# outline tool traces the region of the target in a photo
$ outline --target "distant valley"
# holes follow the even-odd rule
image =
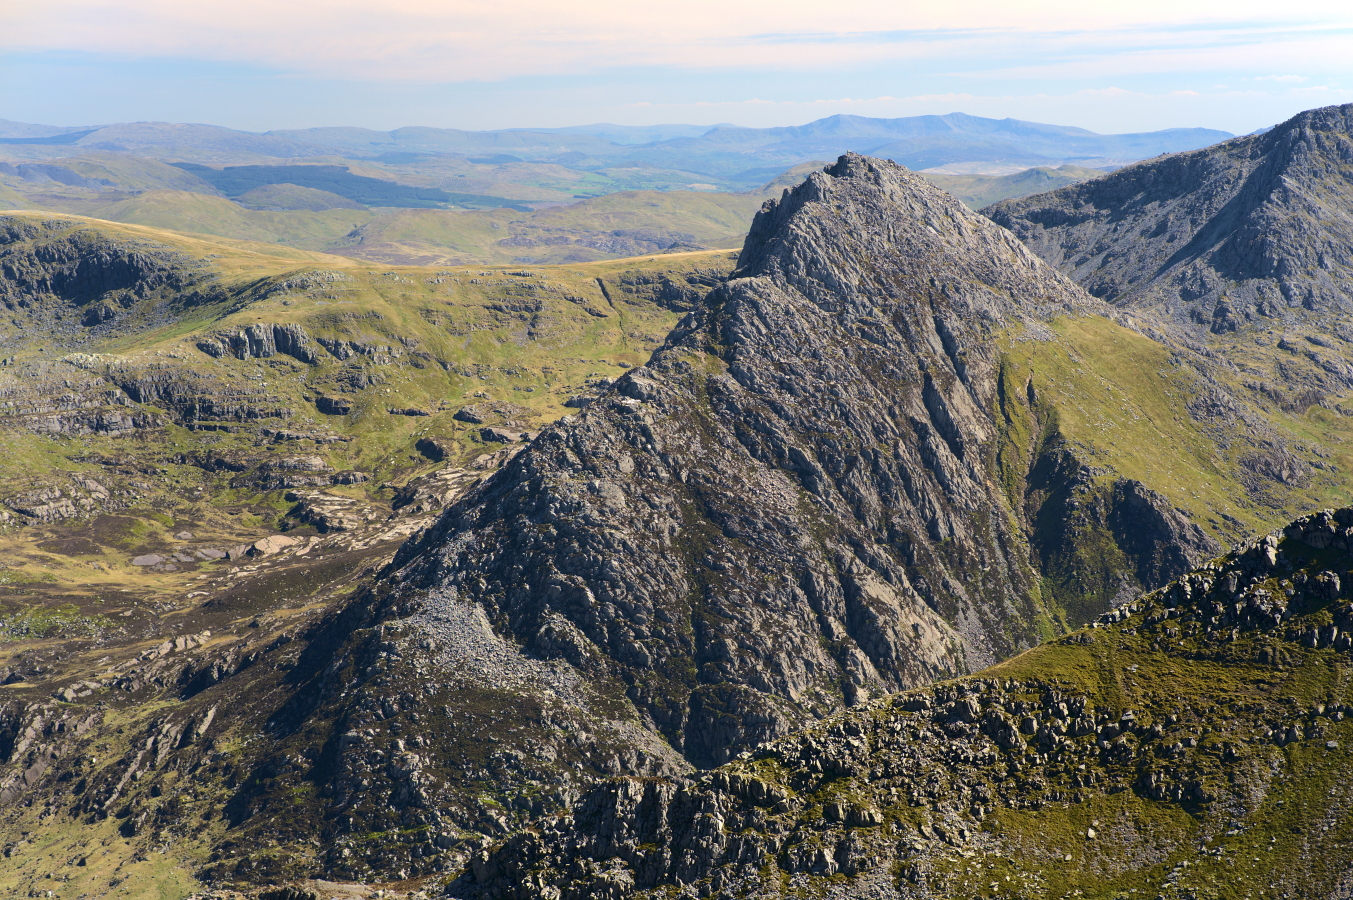
[[[689,182],[546,200],[511,185],[616,174],[527,159],[535,148],[745,146],[740,129],[501,133],[329,130],[234,137],[197,126],[64,130],[8,124],[4,189],[29,207],[0,214],[0,889],[16,896],[309,900],[454,897],[463,900],[752,898],[1338,900],[1353,891],[1353,507],[1353,105],[1309,110],[1267,131],[1122,164],[1107,152],[1150,142],[943,116],[952,135],[1102,153],[1073,156],[951,161],[928,173],[855,152],[780,161],[749,186],[692,168]],[[894,124],[845,119],[814,124],[885,142],[942,143]],[[753,162],[781,144],[821,149],[811,128],[762,134]],[[512,201],[457,209],[439,172],[466,174],[464,196]],[[263,156],[322,147],[352,155]]]
[[[591,127],[485,132],[414,127],[383,133],[353,128],[324,128],[251,134],[213,126],[144,123],[72,129],[0,121],[0,207],[54,211],[406,264],[545,263],[588,261],[654,252],[740,246],[746,222],[760,203],[846,149],[896,159],[948,190],[973,207],[1081,181],[1145,156],[1202,146],[1230,136],[1205,129],[1181,129],[1133,135],[1097,135],[1082,129],[955,115],[888,120],[838,116],[794,128],[752,129],[723,126]],[[574,210],[539,215],[558,206]]]

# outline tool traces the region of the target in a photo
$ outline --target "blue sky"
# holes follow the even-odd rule
[[[1105,133],[1200,125],[1242,134],[1314,106],[1353,101],[1353,14],[1348,3],[1148,0],[1117,5],[981,0],[862,2],[836,5],[798,0],[688,0],[682,4],[574,3],[540,0],[197,0],[45,0],[0,5],[0,118],[61,125],[154,120],[214,123],[253,131],[338,124],[385,129],[411,124],[475,129],[613,122],[632,124],[729,122],[754,126],[796,124],[836,113],[895,116],[955,112],[1077,125]]]

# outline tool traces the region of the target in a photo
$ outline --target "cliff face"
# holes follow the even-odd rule
[[[1034,328],[1049,315],[1093,310],[1095,304],[1006,235],[896,165],[846,156],[758,214],[734,278],[680,325],[665,348],[570,423],[549,430],[502,474],[401,555],[400,596],[455,596],[481,606],[498,629],[532,654],[617,678],[643,719],[695,764],[709,764],[836,706],[966,671],[1034,643],[1042,609],[1017,522],[988,469],[997,430],[992,418],[999,331]]]
[[[23,340],[45,331],[51,340],[69,345],[114,332],[134,332],[164,324],[165,311],[170,307],[183,308],[221,298],[220,290],[212,291],[207,283],[213,273],[203,261],[153,242],[113,239],[77,220],[49,219],[40,221],[27,216],[0,216],[0,305],[17,320],[24,319],[23,331],[3,336]]]
[[[974,677],[877,701],[765,746],[716,771],[688,779],[616,779],[588,791],[567,815],[549,818],[475,857],[449,894],[466,899],[833,896],[847,898],[1029,897],[1208,896],[1218,883],[1239,894],[1260,890],[1281,897],[1347,897],[1351,796],[1346,784],[1353,699],[1345,685],[1353,612],[1346,570],[1353,560],[1353,509],[1305,517],[1107,615],[1089,628]]]
[[[1221,334],[1250,324],[1288,320],[1311,311],[1353,311],[1353,104],[1306,111],[1265,133],[1134,165],[1102,178],[1028,198],[1001,202],[983,212],[1011,230],[1036,252],[1094,294],[1126,309],[1149,309],[1168,321]]]

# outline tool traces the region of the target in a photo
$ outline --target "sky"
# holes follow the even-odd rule
[[[565,126],[589,123],[791,125],[839,113],[884,117],[958,112],[1079,126],[1108,134],[1196,126],[1244,134],[1313,107],[1353,101],[1353,3],[1318,0],[1137,0],[1116,3],[1009,0],[855,0],[849,3],[794,0],[685,0],[679,3],[535,0],[0,0],[0,119],[66,126],[142,121],[202,122],[253,131],[348,124],[383,130],[410,125],[474,129]]]

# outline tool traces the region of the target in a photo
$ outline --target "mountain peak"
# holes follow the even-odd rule
[[[387,577],[386,609],[425,623],[466,605],[482,609],[499,641],[570,668],[697,765],[708,765],[834,708],[885,692],[961,673],[1032,645],[1043,608],[1014,514],[986,465],[994,452],[998,332],[1055,315],[1093,310],[1098,305],[996,227],[896,164],[848,154],[761,210],[735,278],[706,297],[646,365],[630,372],[574,419],[559,423],[401,552]],[[438,630],[418,625],[403,640],[440,639]]]
[[[1299,320],[1314,311],[1331,308],[1353,310],[1353,173],[1348,161],[1353,145],[1353,104],[1309,110],[1263,133],[1235,139],[1207,148],[1142,162],[1098,179],[1028,198],[1001,202],[983,211],[1093,293],[1123,308],[1154,308],[1168,321],[1221,334],[1255,323]]]
[[[763,206],[751,225],[734,277],[770,277],[789,283],[797,290],[834,308],[844,300],[888,281],[894,290],[903,286],[923,296],[932,293],[942,281],[971,281],[987,286],[985,290],[960,292],[972,313],[991,325],[1047,316],[1053,312],[1097,309],[1097,305],[1067,280],[1058,277],[1017,239],[970,211],[951,195],[894,162],[850,153]]]

